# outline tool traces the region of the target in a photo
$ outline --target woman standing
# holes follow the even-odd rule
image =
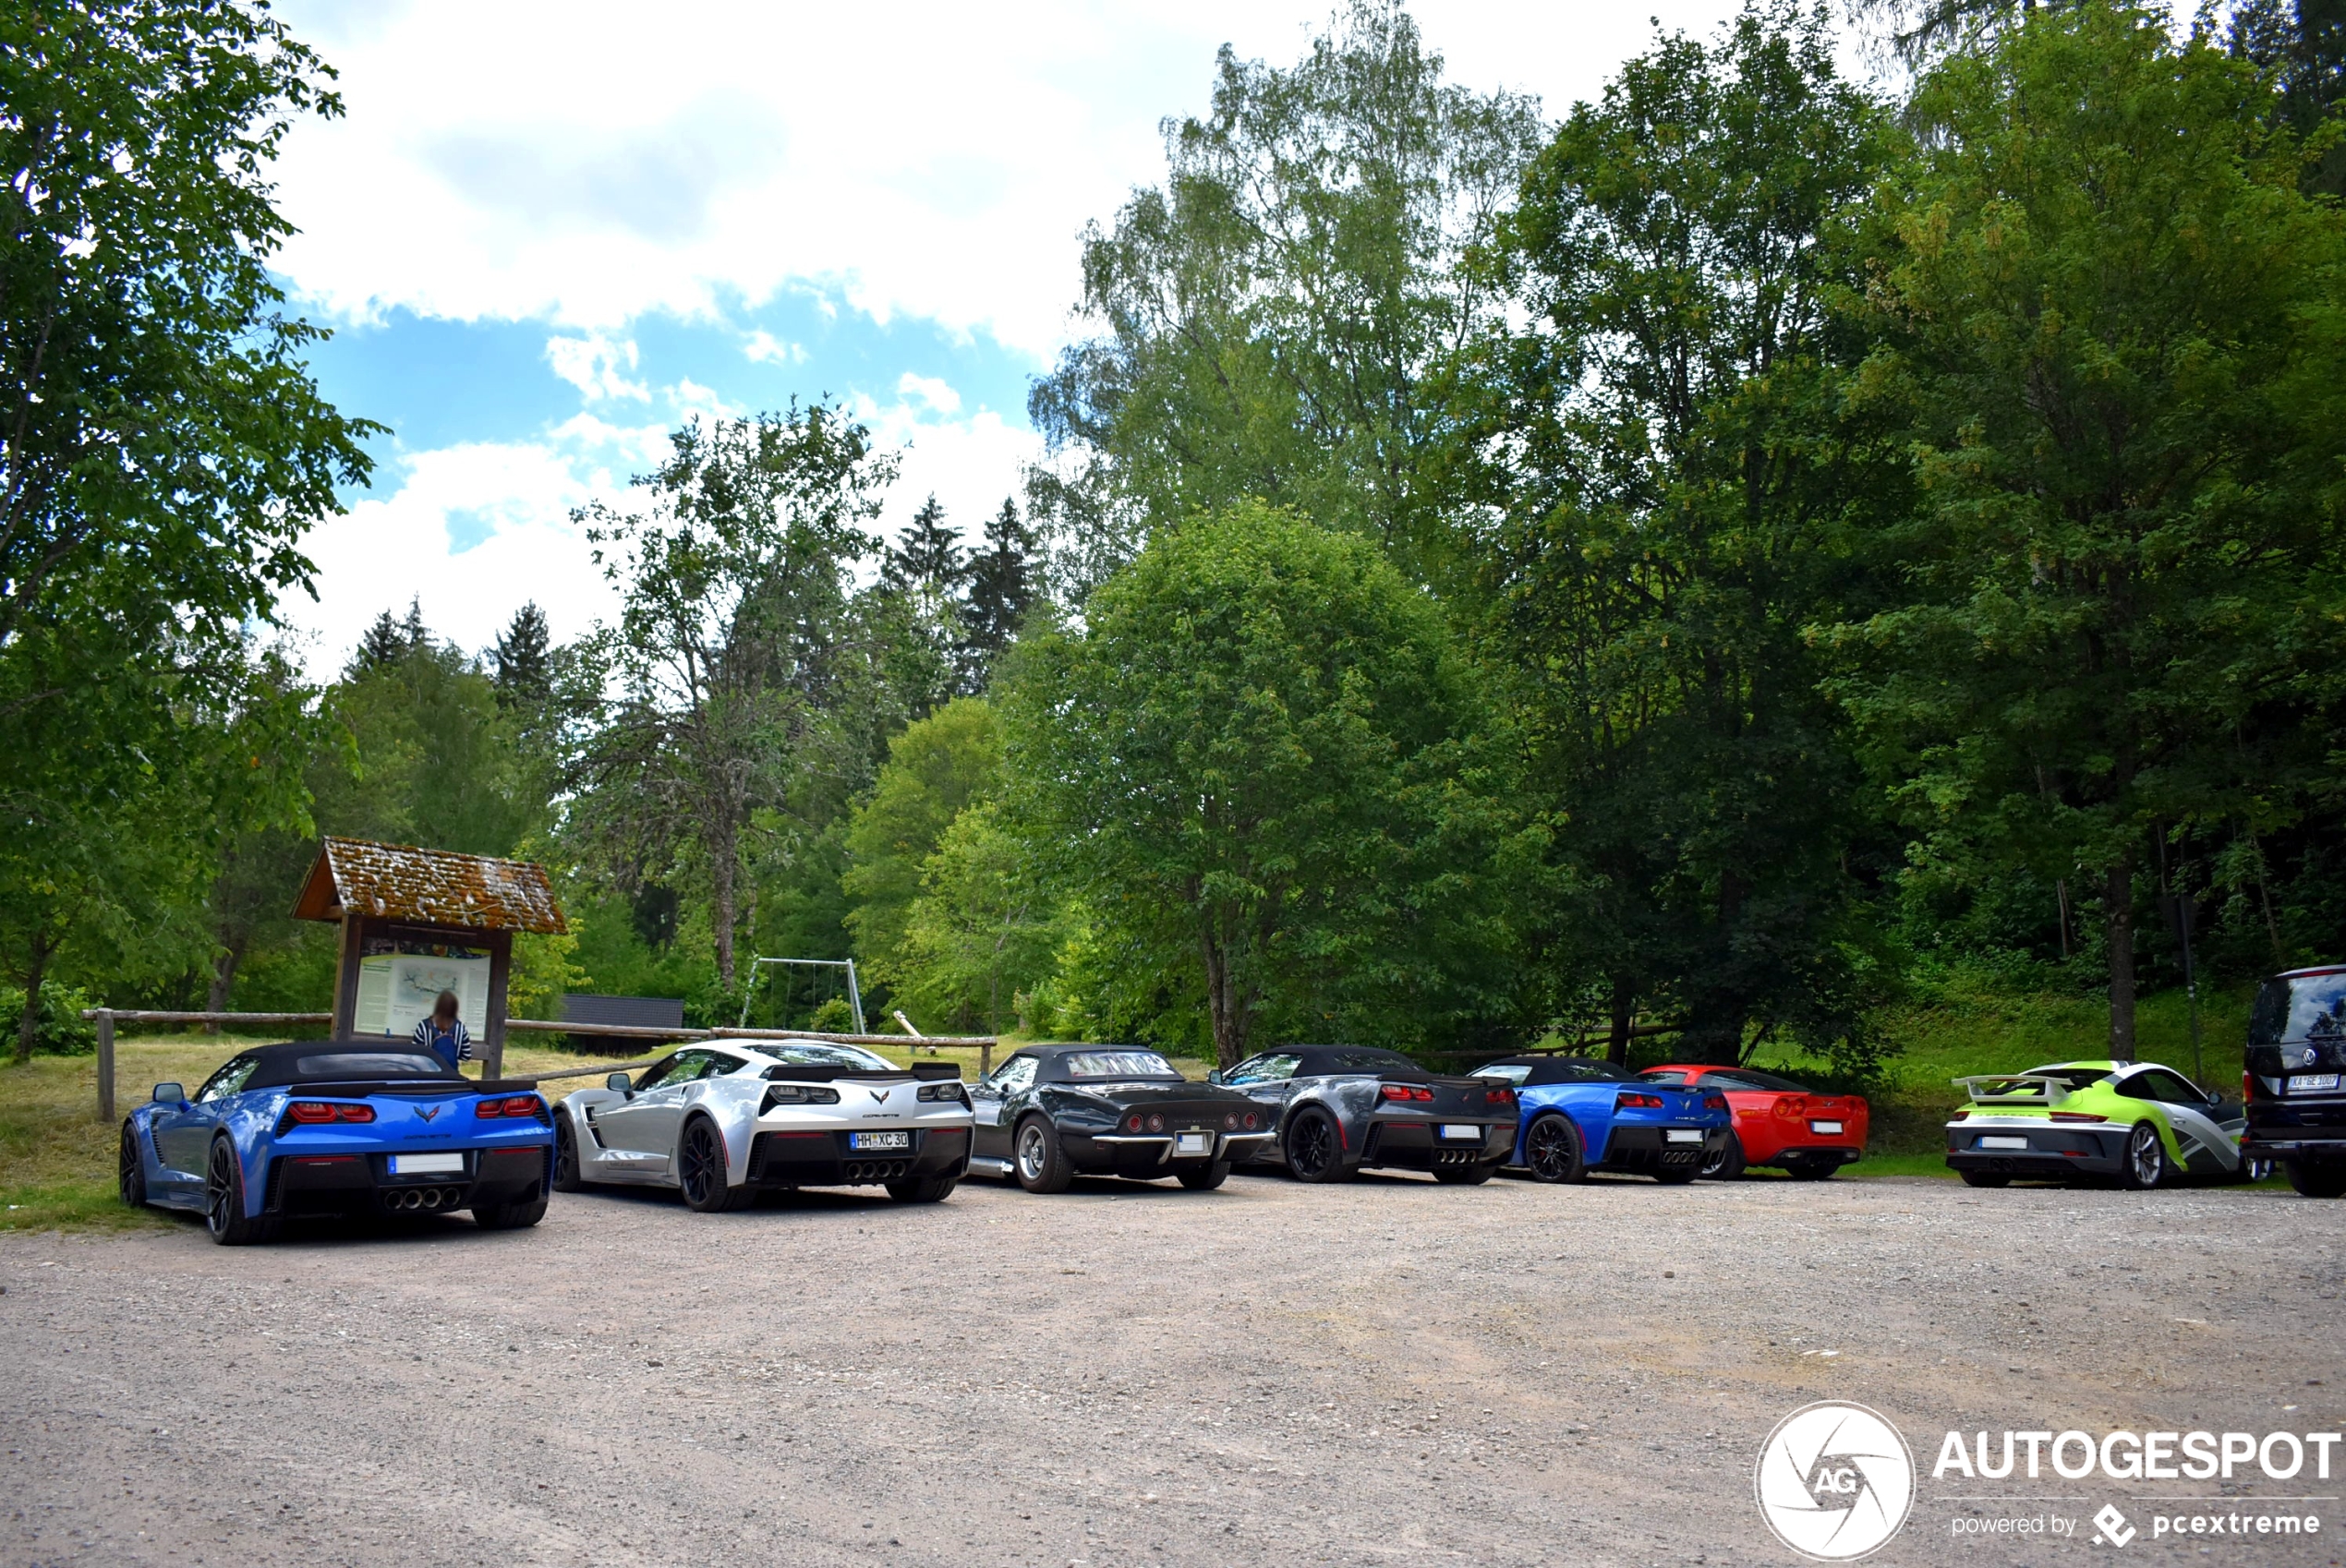
[[[419,1021],[411,1038],[417,1047],[429,1051],[444,1062],[453,1073],[458,1071],[458,1064],[472,1057],[469,1032],[458,1015],[459,1003],[454,992],[443,990],[436,999],[431,1014]]]

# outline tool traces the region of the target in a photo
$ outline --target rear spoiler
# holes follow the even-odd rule
[[[2061,1075],[2050,1073],[2025,1073],[1984,1075],[1953,1079],[1952,1082],[1965,1089],[1974,1104],[2055,1106],[2066,1100],[2072,1091]]]
[[[954,1062],[915,1062],[908,1068],[868,1068],[833,1064],[778,1064],[769,1067],[761,1075],[766,1080],[792,1082],[828,1082],[840,1080],[889,1081],[913,1079],[923,1080],[960,1080],[961,1068]]]
[[[293,1095],[318,1094],[346,1099],[383,1094],[425,1096],[469,1093],[484,1095],[514,1094],[535,1092],[538,1085],[532,1080],[474,1080],[453,1076],[445,1079],[414,1078],[386,1080],[308,1080],[289,1084],[266,1086]]]

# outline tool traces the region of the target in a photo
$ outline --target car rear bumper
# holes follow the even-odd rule
[[[1959,1124],[1948,1129],[1947,1164],[1954,1171],[2054,1178],[2081,1175],[2115,1176],[2122,1171],[2125,1141],[2131,1127],[2088,1128],[2071,1126],[1976,1127]],[[2027,1149],[1981,1148],[1978,1141],[1985,1138],[2026,1138]]]
[[[1728,1132],[1726,1126],[1690,1129],[1667,1128],[1661,1125],[1615,1124],[1608,1136],[1602,1159],[1595,1163],[1598,1169],[1639,1172],[1690,1166],[1699,1167],[1723,1150]],[[1703,1135],[1700,1142],[1672,1141],[1663,1135],[1670,1130],[1699,1130]]]
[[[1149,1179],[1172,1175],[1179,1171],[1208,1167],[1219,1162],[1244,1164],[1273,1144],[1276,1136],[1268,1129],[1251,1133],[1211,1133],[1215,1142],[1209,1153],[1178,1153],[1175,1134],[1116,1133],[1087,1135],[1062,1133],[1062,1148],[1071,1164],[1079,1171]]]
[[[1438,1168],[1501,1164],[1511,1155],[1517,1124],[1513,1123],[1484,1125],[1480,1141],[1439,1138],[1436,1122],[1382,1120],[1373,1122],[1361,1144],[1360,1164],[1364,1167],[1391,1168],[1429,1172]]]
[[[765,1131],[753,1138],[747,1170],[750,1185],[772,1188],[869,1185],[936,1176],[966,1175],[970,1152],[969,1128],[910,1128],[910,1146],[904,1151],[859,1151],[851,1147],[852,1131]]]
[[[2289,1098],[2251,1100],[2244,1108],[2247,1126],[2242,1152],[2246,1156],[2287,1160],[2346,1160],[2346,1098]]]
[[[272,1158],[263,1200],[264,1213],[291,1217],[389,1212],[443,1212],[528,1202],[545,1194],[552,1151],[550,1141],[459,1151],[413,1151],[405,1152],[458,1152],[466,1160],[464,1171],[399,1175],[390,1169],[392,1152],[279,1154]]]

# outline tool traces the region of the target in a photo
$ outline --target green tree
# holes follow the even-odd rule
[[[1010,810],[1056,850],[1055,881],[1091,908],[1095,940],[1204,1010],[1220,1062],[1236,1063],[1259,1025],[1409,1043],[1450,1032],[1486,1001],[1475,989],[1501,942],[1485,874],[1498,826],[1488,781],[1478,773],[1476,684],[1434,606],[1366,541],[1249,502],[1162,536],[1087,602],[1083,624],[1034,637],[1003,698]]]
[[[1198,513],[1261,497],[1379,540],[1415,570],[1442,557],[1447,536],[1426,464],[1443,446],[1434,368],[1488,317],[1496,302],[1457,261],[1509,199],[1540,133],[1535,103],[1508,94],[1481,96],[1444,82],[1441,57],[1424,52],[1416,24],[1395,0],[1355,0],[1299,66],[1281,69],[1220,51],[1209,115],[1165,124],[1167,174],[1163,187],[1137,191],[1109,226],[1086,232],[1082,310],[1099,334],[1070,348],[1030,397],[1030,414],[1065,462],[1041,474],[1031,496],[1079,586],[1096,580],[1136,543]]]
[[[904,944],[912,907],[921,895],[923,868],[962,810],[994,794],[999,783],[1001,742],[996,712],[982,699],[961,698],[909,725],[892,739],[870,796],[856,807],[846,829],[847,864],[841,883],[854,908],[847,917],[861,971],[875,988],[898,984],[908,972]]]
[[[962,1029],[983,1020],[987,1032],[1001,1032],[1005,1009],[1020,993],[1052,973],[1065,931],[1040,848],[1029,835],[1004,822],[998,805],[981,801],[956,814],[920,869],[920,893],[906,911],[901,948],[901,994],[906,1003]]]
[[[1532,168],[1488,263],[1525,308],[1528,327],[1492,339],[1465,377],[1462,428],[1482,458],[1468,490],[1496,517],[1482,583],[1492,656],[1511,672],[1549,832],[1545,873],[1524,887],[1527,922],[1541,940],[1551,1007],[1609,1014],[1612,1055],[1622,1060],[1640,1007],[1677,1010],[1690,1055],[1735,1061],[1754,1030],[1844,1041],[1859,1022],[1848,958],[1860,777],[1803,628],[1856,590],[1846,531],[1904,499],[1897,474],[1836,421],[1833,296],[1849,279],[1850,247],[1835,244],[1883,167],[1889,139],[1874,105],[1836,74],[1824,18],[1781,6],[1748,10],[1712,43],[1675,34],[1624,66],[1597,104],[1579,104]]]
[[[986,525],[982,548],[972,560],[964,617],[967,626],[964,652],[970,689],[982,692],[990,684],[994,670],[1018,633],[1039,594],[1033,557],[1036,540],[1022,522],[1015,501],[1008,497]]]
[[[584,749],[571,826],[608,872],[628,887],[687,875],[707,890],[711,945],[720,988],[732,994],[747,834],[760,807],[780,803],[795,762],[821,764],[825,724],[851,674],[851,567],[879,546],[867,530],[895,461],[874,452],[865,428],[821,403],[750,419],[697,420],[673,434],[670,459],[635,482],[647,504],[626,512],[598,502],[577,513],[623,599],[623,620],[607,649],[621,696]]]
[[[1839,687],[1933,865],[2025,864],[2046,884],[2082,872],[2100,888],[2114,1055],[2133,1055],[2137,878],[2163,826],[2252,821],[2270,807],[2268,767],[2243,748],[2243,736],[2302,730],[2338,667],[2340,463],[2346,454],[2339,211],[2299,192],[2307,148],[2279,124],[2265,79],[2205,40],[2173,41],[2165,11],[2110,5],[2038,13],[1982,53],[1949,58],[1924,80],[1912,111],[1929,131],[1919,168],[1882,198],[1869,326],[1883,341],[1864,369],[1867,398],[1905,427],[1922,495],[1908,522],[1884,537],[1882,555],[1901,575],[1897,605],[1833,632],[1854,664]]]

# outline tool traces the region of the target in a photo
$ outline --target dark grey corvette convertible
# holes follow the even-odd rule
[[[1281,1162],[1300,1180],[1320,1182],[1348,1179],[1362,1168],[1377,1167],[1425,1171],[1445,1184],[1486,1182],[1512,1152],[1519,1111],[1514,1089],[1503,1080],[1434,1075],[1395,1051],[1354,1046],[1293,1045],[1258,1055],[1208,1080],[1243,1092],[1273,1117],[1276,1140],[1257,1146],[1259,1160]]]
[[[1010,1175],[1030,1192],[1063,1191],[1077,1174],[1114,1176],[1143,1180],[1172,1176],[1191,1189],[1220,1187],[1232,1164],[1269,1140],[1270,1114],[1243,1094],[1187,1080],[1155,1051],[1127,1046],[1048,1045],[1023,1047],[969,1091],[975,1118],[972,1170]]]

